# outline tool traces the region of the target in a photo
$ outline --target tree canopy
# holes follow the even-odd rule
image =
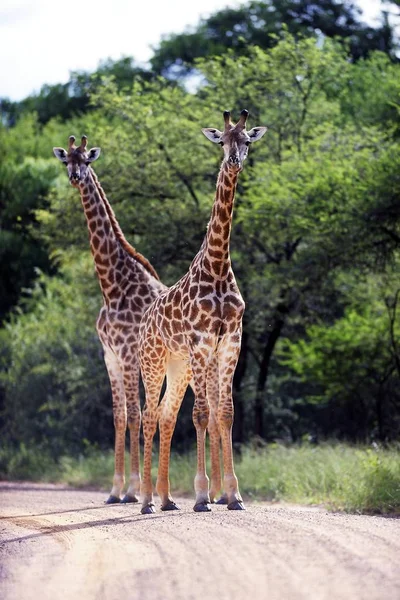
[[[378,28],[371,27],[362,20],[360,8],[353,2],[332,0],[255,0],[235,8],[226,8],[201,21],[196,28],[182,33],[166,36],[160,43],[151,60],[151,65],[155,71],[166,76],[176,77],[192,71],[198,58],[223,55],[227,49],[231,49],[238,55],[246,54],[249,48],[255,45],[264,49],[273,47],[277,42],[284,27],[294,36],[311,35],[338,39],[348,47],[353,60],[364,58],[373,50],[379,50],[387,53],[394,58],[395,52],[392,27],[384,20]]]
[[[341,41],[285,33],[270,47],[250,46],[244,54],[231,47],[221,54],[196,60],[202,83],[194,93],[155,74],[123,78],[106,70],[95,75],[87,110],[40,120],[37,113],[25,108],[14,124],[0,125],[0,185],[2,253],[1,406],[2,431],[9,444],[21,441],[49,448],[57,455],[63,450],[77,451],[86,443],[110,446],[112,438],[111,399],[94,322],[102,301],[88,247],[86,227],[78,193],[69,184],[61,166],[51,157],[52,146],[64,146],[69,135],[88,135],[90,144],[103,148],[95,169],[126,236],[152,263],[168,286],[184,273],[199,248],[209,219],[221,153],[201,136],[201,127],[221,127],[222,110],[230,108],[235,115],[247,107],[250,124],[269,126],[264,144],[251,148],[236,194],[231,249],[234,270],[246,304],[242,350],[234,382],[236,442],[253,438],[297,440],[309,435],[357,440],[396,438],[400,433],[399,262],[400,238],[400,162],[399,119],[400,65],[386,53],[371,49],[366,57],[354,62]],[[176,431],[176,442],[184,446],[193,440],[189,400],[183,404]]]

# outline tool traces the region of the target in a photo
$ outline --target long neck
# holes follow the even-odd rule
[[[216,194],[212,210],[211,217],[202,249],[202,260],[203,266],[215,279],[224,279],[228,274],[231,265],[229,245],[230,241],[233,207],[238,175],[238,172],[231,172],[223,161],[218,177],[216,188]]]
[[[126,266],[128,255],[135,260],[130,262],[130,269],[135,268],[143,272],[143,268],[152,276],[158,279],[158,275],[148,261],[133,248],[126,240],[117,221],[114,213],[94,172],[90,169],[85,181],[79,185],[82,203],[88,226],[90,245],[101,289],[106,300],[114,299],[126,276]]]

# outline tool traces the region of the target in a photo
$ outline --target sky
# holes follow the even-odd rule
[[[243,2],[224,0],[137,0],[88,0],[84,1],[34,0],[0,0],[0,97],[6,97],[12,100],[19,100],[39,90],[43,84],[67,83],[71,71],[79,70],[94,71],[101,60],[108,58],[118,59],[124,56],[133,56],[138,63],[146,63],[152,55],[152,47],[156,47],[163,35],[183,32],[187,26],[195,26],[200,19],[228,6],[235,7]],[[380,0],[356,0],[364,12],[364,19],[370,22],[379,14]]]

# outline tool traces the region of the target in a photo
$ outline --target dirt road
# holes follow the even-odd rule
[[[245,512],[230,512],[223,506],[215,506],[210,514],[193,513],[191,500],[180,500],[181,511],[142,516],[138,505],[104,505],[105,494],[97,491],[76,491],[49,485],[41,485],[0,483],[0,596],[5,600],[51,599],[76,600],[230,600],[234,598],[276,600],[400,600],[400,519],[392,518],[330,514],[322,509],[249,503]]]

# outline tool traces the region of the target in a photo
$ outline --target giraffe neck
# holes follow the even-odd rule
[[[114,213],[94,172],[90,169],[85,181],[79,184],[81,199],[88,227],[90,245],[100,285],[104,298],[107,303],[117,297],[120,289],[125,287],[124,282],[129,275],[126,265],[129,257],[134,258],[129,263],[129,272],[136,268],[140,272],[146,271],[158,280],[158,275],[148,261],[131,246],[127,242],[117,221]]]
[[[238,172],[231,172],[223,161],[218,177],[216,187],[216,193],[210,220],[202,249],[202,266],[216,279],[225,279],[231,266],[229,245],[230,241],[233,208],[235,193],[237,184]]]

